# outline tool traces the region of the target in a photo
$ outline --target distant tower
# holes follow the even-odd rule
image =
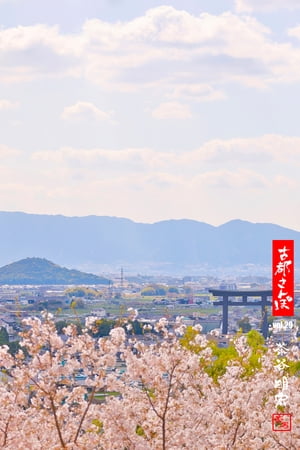
[[[194,304],[194,293],[192,289],[188,297],[188,304]]]
[[[121,288],[123,291],[124,277],[123,266],[122,268],[121,266],[121,280],[120,278],[121,282]]]
[[[107,290],[108,294],[108,298],[111,299],[112,297],[112,284],[111,280],[109,280],[108,291]]]

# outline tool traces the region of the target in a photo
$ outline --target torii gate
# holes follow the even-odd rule
[[[268,335],[267,307],[272,305],[271,301],[267,300],[268,297],[272,297],[272,290],[261,290],[257,291],[251,290],[229,290],[209,289],[209,292],[214,296],[222,297],[222,301],[214,302],[214,305],[222,305],[223,314],[222,315],[222,333],[227,335],[228,331],[228,306],[261,306],[262,316],[262,333],[265,339]],[[258,301],[248,301],[248,297],[259,297],[262,299]],[[229,297],[242,297],[242,301],[229,300]]]

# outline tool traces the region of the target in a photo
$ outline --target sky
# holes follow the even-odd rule
[[[151,223],[162,220],[187,218],[218,225],[233,219],[274,223],[300,231],[300,4],[299,0],[186,0],[182,1],[136,0],[0,0],[0,210],[73,216],[95,215],[125,217],[135,221]]]

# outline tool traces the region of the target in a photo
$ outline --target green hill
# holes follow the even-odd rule
[[[27,258],[4,266],[0,268],[0,284],[19,285],[27,284],[32,285],[43,285],[47,284],[52,285],[58,284],[67,285],[92,284],[109,284],[109,280],[103,277],[88,273],[86,273],[76,270],[71,270],[57,265],[52,262],[42,258],[32,257],[34,258]]]

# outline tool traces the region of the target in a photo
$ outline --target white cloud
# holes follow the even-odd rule
[[[99,171],[99,167],[104,172],[111,176],[111,173],[124,172],[136,174],[142,172],[149,172],[163,169],[170,166],[173,162],[174,158],[174,153],[160,152],[146,148],[127,148],[119,150],[103,149],[77,149],[69,147],[64,147],[55,151],[41,151],[33,153],[32,160],[38,163],[54,164],[60,167],[81,168],[88,170],[92,170]]]
[[[270,221],[297,228],[300,218],[300,209],[295,196],[300,187],[298,176],[300,161],[300,137],[267,135],[261,137],[246,139],[211,140],[194,150],[186,151],[160,151],[149,148],[125,148],[116,150],[107,148],[79,148],[65,147],[32,153],[32,158],[6,146],[0,146],[0,174],[1,178],[0,197],[2,209],[19,209],[34,212],[74,215],[97,214],[129,217],[141,221],[152,221],[179,216],[193,218],[211,223],[220,223],[235,217],[257,221]],[[278,211],[278,201],[282,207],[280,218]]]
[[[233,171],[220,169],[221,170],[207,172],[194,177],[194,182],[195,182],[211,186],[219,189],[243,189],[241,190],[250,189],[261,189],[266,188],[271,186],[271,182],[265,176],[254,171],[243,169]]]
[[[295,26],[297,27],[290,28],[288,31],[288,35],[300,39],[300,26]]]
[[[37,25],[25,26],[19,26],[8,28],[0,29],[0,50],[5,57],[8,52],[15,52],[16,57],[22,57],[23,61],[27,56],[27,61],[33,62],[37,52],[42,52],[44,49],[45,55],[49,57],[49,53],[47,53],[47,49],[51,49],[55,54],[64,56],[71,55],[75,56],[80,55],[83,49],[82,40],[82,34],[67,35],[61,33],[58,26],[50,26],[46,24],[35,24]],[[20,52],[27,51],[27,55]]]
[[[5,110],[10,110],[17,109],[19,107],[19,103],[17,102],[5,99],[0,99],[0,111]]]
[[[196,84],[180,84],[173,86],[175,87],[170,87],[171,93],[168,95],[170,98],[183,99],[196,102],[213,101],[223,100],[226,99],[226,94],[219,90],[215,89],[211,86],[207,84],[200,84],[194,83]]]
[[[254,167],[260,167],[266,170],[267,166],[273,164],[283,164],[290,165],[292,160],[294,165],[300,165],[300,138],[278,135],[265,135],[257,138],[235,138],[226,140],[216,139],[206,142],[199,148],[190,152],[186,152],[180,156],[180,163],[185,165],[201,163],[205,163],[209,165],[221,165],[228,164],[229,166],[233,164],[244,165]]]
[[[14,148],[8,147],[10,146],[0,144],[0,159],[13,158],[19,156],[22,152],[19,150]]]
[[[58,26],[50,26],[43,24],[38,25],[13,27],[0,30],[0,45],[1,67],[0,81],[10,83],[28,81],[43,77],[51,77],[55,78],[63,76],[78,76],[78,66],[80,62],[78,58],[79,50],[83,47],[80,45],[81,35],[74,35],[71,37],[60,33]]]
[[[300,8],[299,0],[235,0],[236,8],[238,12],[242,12],[265,11],[269,11],[283,9],[288,9],[292,10],[295,9]]]
[[[271,31],[253,18],[241,18],[229,12],[216,16],[204,12],[197,17],[185,11],[179,11],[169,6],[162,6],[148,11],[143,16],[126,23],[108,24],[98,20],[87,21],[83,29],[88,42],[93,42],[92,53],[87,44],[86,52],[88,56],[86,74],[94,82],[117,86],[122,89],[156,85],[167,88],[174,82],[185,85],[194,83],[206,84],[212,80],[223,81],[231,78],[233,74],[242,77],[261,76],[265,62],[262,57],[269,54],[265,37]]]
[[[238,138],[225,140],[217,139],[206,142],[197,149],[183,152],[160,151],[149,148],[127,148],[116,150],[102,148],[82,149],[66,147],[53,151],[46,150],[33,153],[32,157],[33,161],[56,164],[60,167],[83,167],[98,171],[99,167],[113,171],[126,169],[130,173],[135,173],[140,171],[180,174],[184,171],[186,175],[211,172],[212,167],[220,167],[225,170],[230,170],[234,167],[264,173],[274,167],[287,171],[290,166],[294,168],[300,165],[300,137],[293,137],[277,135],[266,135],[255,138]]]
[[[236,15],[230,12],[217,15],[203,13],[198,16],[169,6],[161,6],[147,11],[143,16],[127,21],[112,23],[94,19],[85,22],[80,32],[72,34],[62,33],[57,26],[51,27],[46,25],[22,26],[0,30],[0,53],[2,64],[0,80],[7,82],[18,82],[43,77],[81,77],[98,84],[107,90],[137,91],[145,88],[154,89],[168,98],[172,95],[179,100],[191,98],[193,89],[197,101],[218,100],[225,96],[226,83],[238,82],[254,88],[267,86],[275,82],[300,81],[300,50],[289,42],[279,43],[274,40],[269,29],[253,17]],[[170,85],[175,90],[170,93]]]
[[[275,183],[277,186],[277,187],[285,189],[298,189],[299,185],[298,179],[293,179],[290,177],[286,175],[279,175],[275,177]]]
[[[156,118],[157,119],[187,119],[192,117],[192,114],[188,105],[179,103],[177,102],[164,102],[166,103],[162,103],[156,108],[152,111],[152,117]]]
[[[108,112],[105,112],[99,109],[97,106],[90,102],[78,101],[78,102],[70,106],[65,107],[61,116],[62,119],[67,120],[71,120],[104,121],[111,120],[113,113],[112,111]]]

